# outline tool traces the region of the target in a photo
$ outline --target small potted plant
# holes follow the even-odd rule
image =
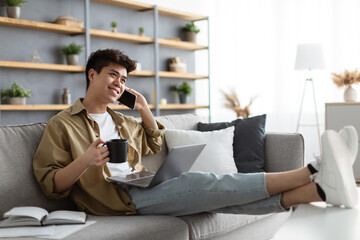
[[[186,24],[185,29],[184,27],[185,33],[185,41],[187,41],[191,42],[196,43],[196,36],[200,31],[194,23],[190,23],[192,24]]]
[[[143,36],[144,34],[144,28],[143,27],[139,27],[139,36]]]
[[[112,30],[110,31],[114,32],[117,32],[117,22],[116,21],[112,21],[111,24]]]
[[[31,96],[31,91],[24,88],[20,85],[19,85],[15,82],[14,82],[9,89],[4,89],[6,90],[1,91],[1,96],[2,100],[8,100],[9,105],[10,104],[14,104],[25,105],[26,103],[26,98],[30,98]]]
[[[182,84],[178,86],[174,86],[174,90],[179,94],[179,99],[181,104],[186,104],[187,102],[187,96],[190,95],[193,89],[192,88],[187,82],[183,82]]]
[[[7,16],[10,18],[19,18],[20,16],[21,10],[20,5],[26,2],[26,0],[6,0],[7,10]]]
[[[77,65],[78,63],[78,59],[79,55],[82,51],[83,46],[81,45],[77,45],[76,43],[72,43],[62,48],[62,52],[66,57],[68,66],[69,65]]]

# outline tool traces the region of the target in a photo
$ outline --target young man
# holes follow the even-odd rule
[[[357,133],[352,127],[344,128],[339,134],[333,131],[326,131],[322,137],[323,152],[321,158],[305,167],[293,171],[278,173],[260,173],[244,174],[240,173],[221,175],[200,172],[186,173],[149,189],[130,187],[125,190],[118,188],[105,179],[111,174],[107,165],[109,152],[106,146],[101,146],[110,138],[123,138],[129,141],[128,161],[123,170],[128,166],[139,171],[143,170],[140,159],[144,155],[159,152],[163,139],[164,127],[154,119],[144,97],[134,90],[125,87],[128,73],[134,70],[137,64],[118,50],[107,49],[96,51],[90,55],[86,68],[86,76],[88,83],[88,89],[84,99],[79,99],[74,105],[53,117],[48,123],[33,161],[34,174],[46,197],[58,199],[70,196],[80,210],[97,215],[162,214],[176,215],[177,216],[206,211],[229,213],[258,214],[283,211],[294,205],[316,201],[326,201],[332,204],[353,207],[357,204],[357,193],[352,168],[357,151]],[[107,105],[116,101],[126,89],[138,96],[135,107],[140,114],[142,122],[138,123],[134,119],[112,111]]]

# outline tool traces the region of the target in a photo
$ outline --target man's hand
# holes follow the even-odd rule
[[[100,138],[96,140],[88,147],[88,148],[85,153],[81,156],[81,158],[85,163],[87,167],[100,167],[106,164],[109,160],[109,151],[107,147],[108,146],[98,146],[101,144],[105,144],[106,142]]]
[[[106,164],[109,160],[109,152],[106,146],[99,147],[100,143],[101,144],[107,143],[99,138],[92,143],[85,152],[64,168],[63,168],[56,172],[54,178],[55,188],[55,192],[62,192],[70,188],[80,177],[86,170],[87,168],[92,167],[100,167]]]
[[[139,111],[145,108],[148,108],[148,105],[146,100],[144,96],[138,92],[136,90],[132,89],[126,87],[125,89],[131,93],[137,96],[135,107],[136,108],[134,109]]]

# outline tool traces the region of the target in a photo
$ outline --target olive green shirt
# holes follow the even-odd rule
[[[47,125],[43,136],[33,160],[33,169],[35,177],[47,198],[58,199],[69,197],[73,200],[80,210],[97,215],[125,215],[136,214],[136,208],[127,193],[106,180],[106,177],[111,175],[107,165],[97,168],[88,168],[71,188],[61,193],[54,192],[54,177],[56,172],[65,167],[86,151],[92,142],[93,142],[100,136],[98,124],[90,117],[82,103],[82,99],[79,99],[75,104],[62,111],[50,119]],[[133,118],[111,110],[107,107],[107,111],[111,116],[118,130],[120,137],[128,140],[128,161],[130,166],[134,169],[141,171],[146,169],[141,164],[141,157],[145,155],[159,152],[162,144],[164,132],[164,128],[161,124],[157,122],[159,129],[157,130],[146,127],[143,123],[140,123]]]

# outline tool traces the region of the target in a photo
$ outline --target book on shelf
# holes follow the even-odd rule
[[[54,211],[50,213],[46,210],[42,208],[38,207],[15,207],[3,214],[4,220],[0,221],[0,227],[5,227],[28,226],[42,226],[49,225],[72,224],[84,224],[86,221],[86,214],[83,212],[76,211],[60,210]]]

